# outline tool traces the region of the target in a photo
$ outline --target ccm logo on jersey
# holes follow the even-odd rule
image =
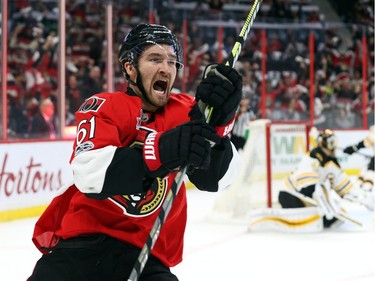
[[[80,112],[88,112],[90,111],[97,112],[104,103],[105,101],[105,99],[94,96],[92,96],[84,101],[84,103],[80,106],[79,111]]]

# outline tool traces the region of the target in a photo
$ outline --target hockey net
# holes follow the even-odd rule
[[[248,127],[248,137],[244,149],[240,153],[242,160],[241,171],[236,181],[226,190],[218,193],[214,203],[212,212],[208,216],[209,220],[227,221],[226,219],[233,221],[237,220],[241,221],[245,219],[248,212],[253,209],[271,207],[277,205],[278,192],[284,177],[297,166],[299,162],[308,150],[309,144],[309,128],[306,124],[298,123],[274,123],[269,120],[256,120],[251,122]]]

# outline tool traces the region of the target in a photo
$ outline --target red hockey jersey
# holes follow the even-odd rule
[[[103,186],[108,168],[111,164],[117,148],[132,146],[139,135],[140,129],[144,128],[161,132],[175,127],[189,120],[188,114],[194,102],[193,97],[183,94],[172,94],[168,104],[159,112],[152,114],[144,112],[141,107],[141,99],[117,91],[116,93],[103,93],[95,95],[85,101],[76,114],[78,127],[70,163],[73,167],[74,179],[75,184],[71,186],[62,194],[54,198],[36,224],[33,237],[33,241],[42,253],[46,253],[58,243],[59,239],[65,239],[81,235],[103,233],[135,246],[142,248],[156,219],[165,197],[172,184],[177,172],[170,174],[162,179],[158,177],[146,193],[130,194],[126,191],[132,186],[134,182],[120,182],[118,188],[123,188],[125,195],[117,195],[108,197],[101,200],[90,198],[83,193],[92,191],[98,193]],[[151,253],[158,258],[167,266],[174,266],[182,260],[183,238],[186,222],[186,191],[183,183],[168,216],[162,228],[157,241]],[[123,172],[131,173],[131,168]]]

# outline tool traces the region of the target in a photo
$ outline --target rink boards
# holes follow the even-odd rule
[[[30,217],[38,215],[44,210],[46,206],[52,199],[56,195],[68,184],[72,183],[72,172],[69,163],[73,143],[72,140],[62,140],[60,141],[5,143],[0,143],[0,222],[19,218]],[[352,175],[357,174],[361,168],[365,167],[368,160],[364,156],[357,154],[350,156],[344,154],[338,149],[338,155],[340,162],[345,170]],[[357,130],[355,131],[336,131],[339,142],[338,146],[342,148],[355,143],[361,140],[367,136],[368,130]],[[369,149],[363,149],[360,154],[372,155],[373,151]],[[290,170],[295,166],[291,164]]]
[[[12,220],[16,218],[29,217],[37,215],[43,211],[45,207],[59,191],[65,185],[72,182],[72,172],[69,165],[69,161],[73,143],[71,140],[67,141],[55,141],[0,144],[0,221]]]

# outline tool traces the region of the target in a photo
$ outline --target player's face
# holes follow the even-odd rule
[[[144,100],[144,109],[154,111],[158,108],[165,106],[168,101],[173,84],[176,76],[177,68],[176,64],[177,58],[173,48],[171,46],[163,44],[161,45],[156,44],[149,47],[143,52],[138,61],[138,68],[142,78],[142,81],[145,92],[152,104],[148,103]]]

